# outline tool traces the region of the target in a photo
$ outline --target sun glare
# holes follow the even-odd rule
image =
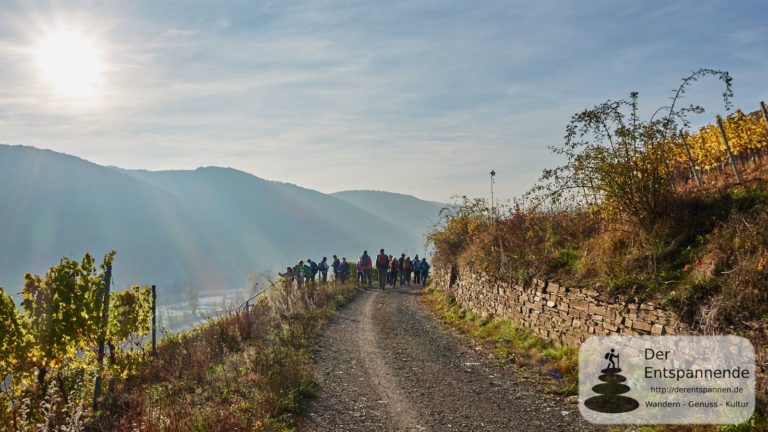
[[[38,71],[40,78],[53,88],[55,93],[63,97],[76,98],[90,97],[95,95],[103,79],[103,67],[99,50],[95,44],[78,32],[70,31],[57,31],[46,36],[37,44],[36,52]]]

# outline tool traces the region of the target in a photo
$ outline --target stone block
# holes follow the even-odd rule
[[[600,306],[596,304],[590,304],[589,306],[589,310],[588,310],[590,313],[602,315],[606,315],[607,311],[607,310],[604,306]]]
[[[580,311],[588,311],[588,304],[585,302],[577,300],[574,300],[570,302],[570,307],[573,309]]]
[[[645,332],[647,333],[651,331],[652,326],[648,323],[643,321],[634,321],[632,327],[633,329]]]
[[[560,285],[554,282],[549,281],[546,287],[546,291],[549,293],[558,293],[560,290]]]
[[[590,317],[589,316],[588,312],[575,310],[573,310],[569,312],[573,317],[581,319],[587,319]]]

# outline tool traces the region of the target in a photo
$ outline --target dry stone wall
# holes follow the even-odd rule
[[[509,319],[542,338],[564,345],[577,347],[579,343],[594,335],[689,335],[710,333],[701,329],[693,329],[681,322],[675,314],[664,310],[654,303],[611,301],[595,290],[563,286],[554,282],[535,279],[526,285],[513,280],[502,280],[466,269],[452,269],[435,268],[433,274],[433,286],[452,295],[461,306],[483,316],[496,316]],[[756,350],[757,372],[758,406],[768,407],[768,321],[750,323],[750,331],[732,332],[742,335],[751,341]]]
[[[465,269],[453,271],[437,268],[434,273],[434,280],[437,288],[451,293],[459,304],[483,316],[503,316],[543,338],[567,345],[573,346],[593,335],[671,335],[691,333],[678,319],[676,315],[661,309],[653,303],[613,302],[604,299],[597,290],[566,287],[554,282],[535,279],[530,283],[524,284],[511,280],[502,280]]]

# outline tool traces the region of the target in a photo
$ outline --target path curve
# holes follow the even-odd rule
[[[315,379],[321,387],[318,396],[311,404],[298,429],[304,431],[576,431],[603,430],[583,421],[575,404],[566,403],[562,397],[545,394],[533,383],[516,380],[512,372],[499,370],[482,354],[475,352],[470,341],[452,331],[441,329],[439,323],[417,298],[423,294],[415,288],[401,288],[387,291],[367,290],[338,312],[326,330],[313,354],[316,360]]]

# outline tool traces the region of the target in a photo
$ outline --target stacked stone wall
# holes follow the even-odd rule
[[[535,279],[526,284],[511,280],[507,281],[464,269],[456,271],[452,280],[450,270],[436,269],[433,280],[437,288],[451,293],[459,304],[483,316],[498,316],[508,318],[543,338],[567,345],[574,346],[592,335],[674,335],[692,333],[674,314],[664,310],[650,302],[613,302],[606,299],[596,290],[566,287],[554,282]]]
[[[554,282],[535,279],[528,283],[500,279],[467,269],[451,269],[435,268],[433,274],[433,286],[455,298],[460,306],[482,316],[492,316],[508,319],[542,338],[563,345],[575,347],[591,336],[610,335],[698,335],[707,333],[699,329],[693,329],[682,322],[675,313],[665,310],[653,302],[622,301],[605,298],[604,294],[592,289],[568,287]],[[735,331],[726,333],[743,335],[751,341],[756,350],[758,406],[765,410],[768,399],[768,319],[749,324],[749,331]]]

